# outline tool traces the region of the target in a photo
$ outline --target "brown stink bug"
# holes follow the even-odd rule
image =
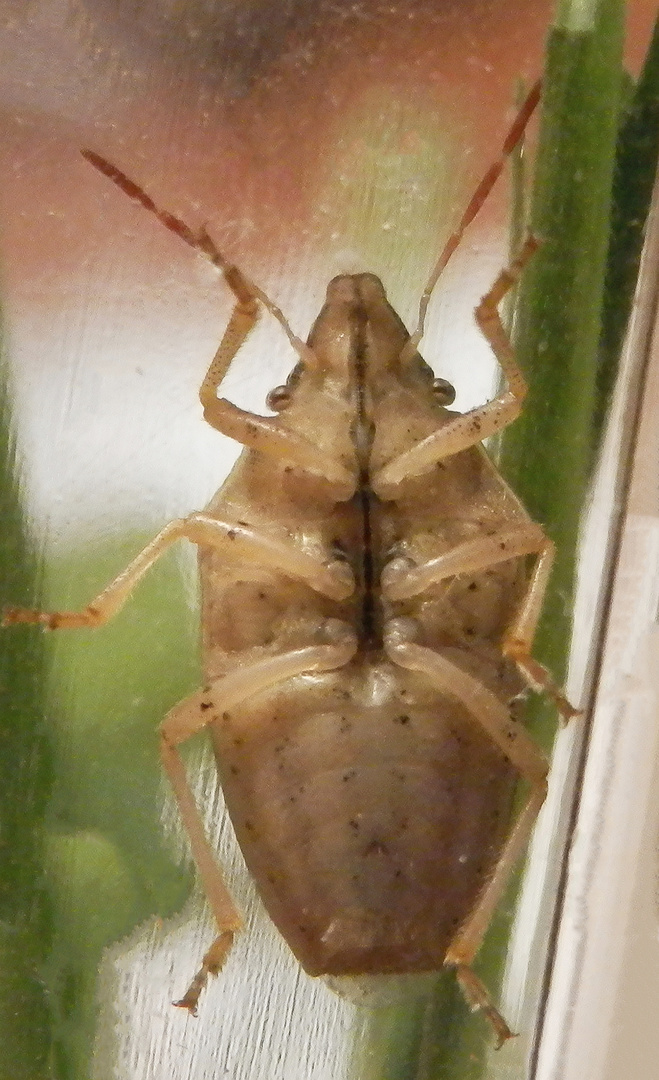
[[[193,1012],[208,975],[218,972],[242,922],[205,835],[179,753],[180,744],[204,728],[211,736],[227,805],[244,857],[270,915],[308,974],[329,976],[337,989],[453,968],[470,1004],[486,1011],[500,1043],[512,1034],[470,966],[512,869],[524,849],[546,790],[546,762],[517,715],[520,695],[529,686],[550,695],[566,718],[574,711],[530,652],[552,561],[552,545],[504,482],[480,445],[518,416],[526,389],[497,309],[537,244],[531,238],[480,303],[475,317],[503,369],[507,387],[490,402],[463,414],[450,411],[454,389],[434,374],[418,353],[429,298],[443,268],[494,182],[538,100],[535,87],[437,263],[421,299],[418,327],[411,336],[389,303],[379,278],[367,273],[335,277],[306,344],[294,335],[279,309],[234,266],[227,263],[205,231],[197,232],[161,209],[118,169],[90,151],[84,157],[220,268],[237,304],[199,392],[206,421],[247,448],[206,510],[171,522],[84,611],[50,613],[14,608],[5,611],[5,625],[30,621],[52,628],[99,626],[113,616],[154,561],[175,539],[186,538],[200,547],[204,687],[171,710],[162,726],[162,755],[219,932],[180,1005]],[[298,357],[288,382],[269,393],[270,417],[246,412],[217,394],[228,368],[256,319],[260,303],[280,322]],[[509,823],[515,784],[521,776],[531,791],[512,829]]]

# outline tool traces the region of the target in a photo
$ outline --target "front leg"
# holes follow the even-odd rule
[[[267,417],[244,410],[226,399],[218,397],[218,390],[236,354],[256,322],[258,311],[257,300],[279,321],[304,366],[310,369],[318,364],[311,349],[294,334],[280,309],[236,267],[227,263],[206,232],[201,235],[199,246],[222,271],[236,298],[236,304],[220,344],[200,388],[200,397],[205,419],[212,427],[250,448],[289,462],[325,479],[338,502],[350,498],[355,488],[355,477],[341,462],[331,459],[323,449],[303,436],[283,426],[278,418]]]
[[[387,463],[375,475],[371,484],[377,496],[385,500],[392,500],[398,497],[400,486],[408,478],[417,476],[440,461],[472,446],[499,432],[519,416],[527,390],[526,382],[516,362],[512,345],[499,316],[498,306],[506,294],[518,281],[524,266],[537,248],[539,242],[531,236],[524,245],[517,259],[500,273],[489,292],[482,299],[475,312],[476,321],[490,345],[502,369],[508,387],[490,402],[456,417],[424,439]]]
[[[177,1004],[195,1014],[198,1000],[209,976],[217,974],[223,965],[236,933],[241,927],[242,921],[227,888],[222,871],[207,838],[202,820],[189,784],[179,749],[180,745],[216,721],[223,713],[262,691],[303,673],[334,670],[348,664],[358,646],[350,627],[337,620],[327,620],[320,632],[325,640],[313,645],[270,657],[237,669],[181,702],[170,711],[161,727],[161,752],[163,764],[171,783],[205,893],[216,921],[219,933],[204,956],[201,967],[184,996]]]
[[[326,479],[338,500],[349,499],[355,490],[355,476],[339,462],[330,460],[312,442],[282,427],[277,420],[242,410],[227,400],[217,397],[217,391],[238,351],[256,323],[260,304],[277,320],[302,363],[309,370],[318,365],[316,355],[293,331],[280,308],[223,255],[205,229],[194,230],[183,221],[157,205],[145,191],[114,165],[93,151],[83,150],[82,155],[97,169],[183,241],[209,258],[221,272],[236,301],[223,337],[200,389],[200,397],[204,410],[204,417],[211,426],[249,447],[299,466]]]
[[[294,541],[273,537],[250,526],[222,520],[203,513],[197,513],[170,522],[136,557],[87,607],[80,611],[45,612],[17,607],[5,608],[2,624],[6,626],[22,623],[38,623],[50,629],[98,627],[109,621],[123,606],[133,590],[150,567],[171,544],[180,539],[186,539],[198,545],[209,547],[231,558],[236,556],[253,559],[260,565],[305,582],[316,591],[335,600],[343,600],[353,592],[354,580],[350,568],[342,561],[304,552]]]

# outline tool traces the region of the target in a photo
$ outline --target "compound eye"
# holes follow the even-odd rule
[[[432,392],[439,404],[446,406],[452,404],[456,396],[456,391],[452,384],[446,380],[441,378],[434,378],[432,385]]]
[[[280,412],[286,408],[290,401],[291,397],[291,393],[289,387],[285,385],[279,385],[268,392],[266,399],[266,404],[268,408],[274,412]]]

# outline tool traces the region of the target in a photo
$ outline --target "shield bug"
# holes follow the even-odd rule
[[[221,254],[210,237],[158,208],[145,192],[105,159],[85,150],[85,157],[178,236],[213,260],[236,298],[232,316],[199,392],[206,421],[247,448],[206,510],[171,522],[84,611],[46,613],[18,608],[5,611],[4,625],[32,621],[51,629],[99,626],[112,617],[163,550],[182,537],[199,546],[205,686],[170,711],[162,726],[162,755],[219,932],[180,1005],[194,1012],[208,975],[219,972],[241,921],[208,841],[180,758],[179,745],[202,729],[210,734],[229,812],[245,859],[269,913],[308,974],[328,976],[339,990],[452,967],[471,1006],[485,1010],[500,1043],[512,1034],[470,966],[514,864],[525,846],[546,790],[546,761],[518,717],[520,694],[529,686],[550,695],[566,718],[575,712],[530,652],[552,561],[552,544],[503,481],[480,444],[519,415],[526,389],[497,310],[537,244],[532,237],[482,300],[475,315],[502,368],[507,385],[492,401],[465,414],[450,411],[454,388],[434,375],[418,352],[429,299],[441,271],[494,183],[539,99],[535,86],[436,265],[421,299],[418,326],[410,336],[372,273],[335,277],[306,343],[294,334],[278,307]],[[253,415],[217,395],[226,372],[263,305],[278,320],[298,357],[292,373],[267,399],[274,416]],[[531,789],[514,826],[509,825],[514,787],[521,776]]]

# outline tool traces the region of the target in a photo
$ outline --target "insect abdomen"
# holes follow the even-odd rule
[[[339,707],[334,709],[336,675],[319,677],[315,689],[292,685],[260,700],[251,714],[236,714],[215,736],[226,800],[243,853],[269,913],[309,974],[347,975],[438,970],[450,940],[470,911],[497,856],[508,817],[514,772],[456,704],[448,700],[430,701],[416,681],[385,662],[372,667],[363,659],[342,675]]]

